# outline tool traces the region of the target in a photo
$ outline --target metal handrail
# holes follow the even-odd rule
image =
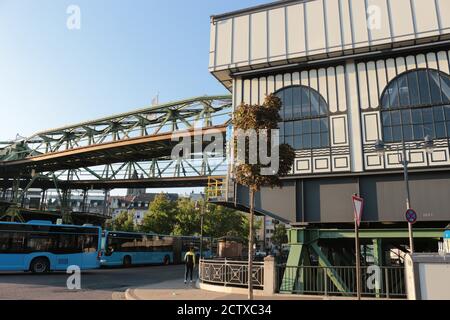
[[[217,285],[231,287],[248,287],[248,263],[241,261],[219,260],[213,260],[201,259],[199,266],[199,278],[201,282]],[[260,262],[256,262],[253,266],[252,273],[252,280],[255,289],[262,289],[264,285],[264,264]]]
[[[334,296],[352,296],[356,295],[356,266],[334,266],[330,267],[312,266],[295,266],[277,265],[277,286],[280,293],[300,294]],[[406,298],[406,292],[404,267],[400,266],[364,266],[361,273],[362,281],[362,295],[367,297],[384,298]],[[374,278],[374,272],[368,272],[370,267],[379,268],[379,279]]]

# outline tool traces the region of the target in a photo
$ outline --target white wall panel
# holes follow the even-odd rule
[[[251,103],[251,81],[249,80],[244,80],[243,85],[243,102],[247,104]]]
[[[368,92],[367,80],[366,71],[365,67],[366,67],[365,63],[359,63],[357,66],[358,77],[359,91],[359,103],[360,107],[364,110],[369,108],[370,106]]]
[[[294,72],[292,76],[292,84],[295,85],[299,85],[301,84],[300,79],[300,73],[298,72]]]
[[[269,14],[269,23],[268,21],[269,29],[269,54],[270,60],[275,60],[279,59],[281,55],[286,55],[285,27],[285,21],[284,12],[285,14],[284,8],[277,8],[279,9],[270,10],[268,14]]]
[[[307,71],[302,71],[301,74],[301,84],[304,86],[309,86],[309,75]]]
[[[407,71],[406,65],[404,57],[398,57],[397,59],[396,57],[396,62],[397,74],[400,74],[406,71]]]
[[[380,92],[380,96],[387,84],[387,78],[385,66],[385,61],[383,60],[379,60],[376,62],[377,70],[378,84]]]
[[[428,53],[426,56],[428,68],[429,68],[437,70],[439,69],[438,66],[437,60],[436,58],[436,54],[434,53]]]
[[[318,70],[319,89],[319,92],[328,104],[328,97],[327,82],[327,78],[326,69],[322,69],[324,68]]]
[[[330,118],[331,128],[331,145],[334,146],[344,145],[348,145],[349,141],[348,142],[347,127],[347,117],[344,115],[340,116],[333,116]]]
[[[450,28],[450,15],[448,14],[450,11],[450,1],[448,0],[437,0],[437,2],[439,9],[439,14],[441,23],[441,27],[444,29],[446,28]]]
[[[414,7],[415,19],[416,27],[416,31],[418,34],[422,34],[422,36],[430,36],[434,35],[439,34],[439,29],[438,22],[437,13],[434,1],[424,0],[411,0]]]
[[[288,58],[293,58],[301,55],[306,51],[305,44],[305,34],[304,23],[298,23],[304,21],[304,13],[303,4],[296,4],[298,5],[287,6],[287,38],[288,42],[287,46],[288,54]]]
[[[257,78],[251,80],[251,104],[259,104],[259,82]]]
[[[381,138],[380,134],[378,118],[379,112],[370,112],[368,113],[364,113],[363,116],[363,130],[364,128],[363,137],[364,143],[373,143],[379,139]]]
[[[290,73],[286,73],[285,75],[284,73],[284,77],[283,79],[284,83],[284,87],[291,86],[292,84],[292,75]]]
[[[237,63],[247,61],[249,60],[249,47],[248,43],[249,35],[249,15],[245,15],[234,18],[233,45],[233,63]]]
[[[235,82],[235,87],[233,91],[235,95],[235,106],[241,104],[243,99],[242,96],[242,91],[243,87],[242,84],[242,80],[239,78],[237,78]]]
[[[351,17],[350,13],[349,2],[340,0],[341,24],[342,26],[341,31],[343,34],[343,44],[344,44],[343,48],[345,49],[349,49],[353,48],[353,40],[351,22]]]
[[[424,54],[420,54],[416,56],[417,66],[417,68],[427,68],[427,66],[426,59]]]
[[[356,67],[354,63],[348,63],[346,66],[346,86],[347,90],[348,120],[349,136],[351,137],[350,146],[351,146],[352,162],[351,168],[353,172],[359,172],[363,171],[363,158],[362,151],[361,128],[361,121],[358,95],[357,88],[357,72]]]
[[[212,66],[216,65],[215,59],[216,43],[216,24],[211,24],[210,35],[210,43],[209,66]]]
[[[375,62],[368,62],[366,66],[367,72],[368,81],[369,97],[370,107],[373,108],[377,108],[379,104],[379,98],[380,94],[378,90],[377,77]]]
[[[259,80],[259,99],[260,103],[263,103],[267,94],[267,80],[265,77],[261,77]]]
[[[312,70],[309,72],[310,86],[310,87],[317,91],[318,91],[318,79],[317,70]]]
[[[341,34],[340,20],[339,11],[339,0],[325,0],[324,3],[326,11],[327,30],[328,40],[328,47],[331,48],[340,49],[342,45]]]
[[[283,89],[283,75],[277,75],[275,78],[275,91],[277,91],[281,89],[282,87]]]
[[[396,71],[395,60],[393,59],[387,59],[386,62],[387,80],[389,82],[393,80],[397,75]]]
[[[439,52],[438,53],[438,58],[439,70],[447,74],[449,74],[449,63],[446,52],[445,51],[441,51]]]
[[[335,68],[330,66],[327,70],[328,97],[328,101],[330,112],[334,113],[338,111],[337,91],[336,86],[336,77]]]
[[[257,62],[262,59],[267,59],[267,12],[260,12],[251,15],[251,37],[250,35],[251,43],[251,58],[253,62]]]
[[[345,72],[345,68],[342,66],[337,66],[336,69],[337,84],[338,98],[338,103],[339,111],[343,112],[347,110],[347,92],[346,87]]]
[[[275,92],[275,77],[273,76],[269,76],[267,79],[267,94],[271,94]]]
[[[369,18],[369,22],[372,24],[370,30],[371,40],[371,44],[374,45],[385,43],[388,39],[390,42],[390,29],[387,4],[386,0],[367,0],[368,7],[368,11],[371,15]]]
[[[317,53],[317,51],[322,51],[326,48],[325,33],[325,25],[323,13],[323,7],[322,0],[315,0],[317,1],[306,2],[306,10],[305,14],[307,23],[307,46],[308,52],[313,53]]]
[[[352,21],[353,33],[354,37],[353,41],[359,45],[357,46],[364,46],[368,44],[368,36],[367,19],[365,3],[365,0],[350,0],[351,4],[352,16]]]
[[[395,41],[402,41],[414,38],[414,29],[412,13],[411,8],[411,4],[410,0],[389,0],[391,11],[393,27],[393,37]]]
[[[217,65],[221,65],[230,64],[231,60],[232,36],[232,19],[229,20],[219,21],[216,26],[217,34],[216,58]]]
[[[406,61],[407,70],[412,70],[417,68],[416,61],[415,57],[413,56],[407,56]]]

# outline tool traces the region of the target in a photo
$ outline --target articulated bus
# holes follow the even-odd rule
[[[101,228],[88,226],[58,225],[54,225],[47,221],[31,221],[27,223],[10,223],[0,222],[0,271],[30,271],[34,273],[43,273],[51,271],[66,271],[69,266],[77,266],[82,270],[100,268]]]
[[[192,246],[199,257],[200,237],[183,237],[138,233],[130,233],[110,231],[103,231],[101,266],[122,266],[127,267],[133,265],[156,264],[165,264],[165,265],[182,263],[185,254]],[[211,238],[203,238],[203,257],[212,257],[211,244]]]

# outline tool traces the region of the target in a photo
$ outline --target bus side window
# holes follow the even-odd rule
[[[22,253],[26,250],[25,246],[26,242],[26,238],[24,234],[13,232],[2,232],[0,235],[0,252],[7,253]]]

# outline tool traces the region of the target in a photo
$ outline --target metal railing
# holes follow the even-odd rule
[[[337,266],[333,267],[307,266],[291,266],[279,265],[277,268],[277,284],[280,293],[302,294],[309,295],[342,296],[356,296],[357,292],[356,273],[356,267]],[[387,267],[367,266],[361,268],[361,292],[363,297],[384,298],[406,298],[404,267]]]
[[[202,259],[199,266],[200,270],[200,274],[199,277],[201,282],[211,284],[232,287],[248,287],[248,267],[247,262],[242,261],[220,260],[214,260]],[[253,285],[255,289],[263,289],[264,283],[264,263],[260,262],[254,262],[253,267]]]
[[[226,192],[226,186],[224,180],[211,177],[210,176],[208,180],[207,191],[207,199],[216,199],[224,196]]]

